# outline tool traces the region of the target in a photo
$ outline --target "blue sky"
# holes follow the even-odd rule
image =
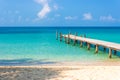
[[[120,26],[120,0],[0,0],[0,26]]]

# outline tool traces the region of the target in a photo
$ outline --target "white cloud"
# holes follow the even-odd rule
[[[106,16],[100,16],[100,21],[115,21],[115,18],[114,18],[110,15]]]
[[[65,20],[76,20],[78,18],[75,16],[67,16],[66,15]]]
[[[41,5],[42,5],[43,8],[38,12],[37,16],[41,19],[45,18],[48,13],[50,13],[51,9],[48,3],[48,0],[34,0]]]
[[[91,13],[87,13],[83,14],[83,20],[92,20],[93,18]]]

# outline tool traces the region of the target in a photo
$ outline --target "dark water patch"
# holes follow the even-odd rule
[[[16,65],[14,66],[19,65],[37,65],[50,64],[54,64],[58,62],[56,62],[48,61],[44,59],[38,60],[34,60],[29,58],[25,58],[23,59],[15,59],[9,60],[5,59],[7,60],[3,59],[5,60],[0,60],[0,66],[13,66]]]

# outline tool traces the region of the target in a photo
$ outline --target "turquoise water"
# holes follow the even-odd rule
[[[65,42],[64,41],[60,42],[59,40],[56,40],[56,33],[55,35],[56,30],[63,33],[68,33],[70,30],[73,34],[76,32],[78,32],[79,36],[81,34],[86,34],[87,37],[104,40],[113,42],[118,43],[120,43],[120,28],[69,28],[63,28],[65,27],[59,28],[33,28],[27,27],[29,28],[0,28],[0,65],[19,65],[19,64],[23,65],[30,64],[44,64],[64,62],[81,62],[100,61],[105,61],[109,60],[108,57],[108,52],[103,52],[101,47],[100,49],[101,49],[98,54],[94,54],[95,49],[93,48],[89,51],[87,50],[85,46],[83,47],[85,48],[80,48],[79,45],[73,46],[73,44],[65,44]],[[113,56],[112,60],[119,60],[119,53],[117,53],[117,56]]]

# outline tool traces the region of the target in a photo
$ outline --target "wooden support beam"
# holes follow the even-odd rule
[[[67,41],[66,37],[64,37],[65,41],[66,44],[67,42]]]
[[[98,53],[98,45],[96,45],[95,53]]]
[[[72,40],[73,39],[69,38],[70,42],[72,42]],[[69,35],[70,35],[72,34],[69,30]],[[69,37],[70,37],[70,36],[69,36]]]
[[[112,58],[112,50],[113,49],[109,48],[109,58]]]
[[[74,44],[72,45],[76,45],[76,35],[74,38]]]
[[[58,33],[56,29],[56,40],[58,40]]]
[[[118,54],[117,53],[116,49],[115,51],[114,49],[114,55]]]
[[[62,33],[60,31],[60,41],[62,41]]]
[[[60,41],[62,41],[62,37],[64,37],[68,38],[73,41],[74,45],[76,45],[76,40],[80,41],[80,45],[79,43],[80,47],[82,47],[86,41],[87,43],[87,49],[90,50],[91,46],[89,45],[95,45],[95,53],[98,53],[99,49],[99,46],[103,46],[104,51],[105,53],[106,49],[110,48],[109,49],[109,58],[113,57],[112,56],[112,51],[113,53],[112,49],[113,51],[114,49],[114,53],[116,56],[117,51],[120,51],[120,44],[109,42],[95,39],[91,39],[82,37],[75,36],[78,34],[76,32],[76,35],[69,35],[71,36],[67,35],[62,35],[62,33],[60,33]],[[69,40],[65,40],[68,42],[69,42]],[[59,37],[59,36],[58,35],[58,37]]]
[[[87,49],[90,50],[90,43],[87,43]]]
[[[74,44],[75,46],[77,41],[76,40],[77,33],[75,33],[74,42],[73,46]]]
[[[70,34],[68,34],[68,36],[67,43],[70,44]]]
[[[76,32],[75,35],[76,36],[79,34]],[[77,42],[79,41],[75,40],[76,43],[79,43]]]
[[[84,42],[80,41],[80,47],[83,47],[83,43]]]

